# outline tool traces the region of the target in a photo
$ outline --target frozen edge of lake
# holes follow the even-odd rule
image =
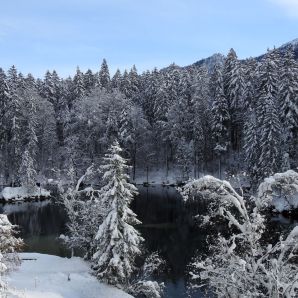
[[[63,258],[58,256],[35,253],[20,253],[20,258],[23,260],[21,266],[7,276],[6,280],[9,286],[10,292],[7,297],[30,298],[35,298],[39,297],[48,298],[96,298],[100,297],[111,298],[129,298],[133,297],[116,288],[99,282],[95,277],[91,275],[88,263],[81,258],[77,257],[70,258]]]

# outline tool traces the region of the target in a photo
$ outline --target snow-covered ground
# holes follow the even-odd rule
[[[1,194],[1,198],[7,201],[12,200],[22,200],[28,198],[48,197],[50,196],[50,192],[42,188],[38,187],[32,189],[28,189],[28,188],[21,186],[23,187],[6,187],[2,190]]]
[[[7,279],[10,289],[10,293],[6,298],[93,298],[101,297],[106,298],[129,298],[133,297],[118,289],[99,282],[95,277],[90,274],[90,270],[88,264],[80,258],[76,257],[69,259],[56,256],[34,253],[20,253],[21,259],[34,259],[32,260],[23,260],[21,266],[15,271],[11,272]]]

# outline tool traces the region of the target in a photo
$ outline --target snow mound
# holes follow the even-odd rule
[[[7,279],[10,289],[10,294],[6,297],[10,298],[14,297],[19,298],[95,298],[102,297],[107,298],[130,298],[133,297],[116,288],[101,283],[93,276],[89,272],[89,266],[83,259],[76,257],[69,259],[51,255],[32,253],[21,253],[19,258],[24,259],[19,269],[11,273]]]
[[[36,187],[32,189],[23,186],[21,187],[5,187],[2,191],[1,195],[4,200],[22,200],[28,198],[50,197],[50,192],[42,188]]]
[[[258,196],[257,203],[259,207],[264,208],[273,207],[277,212],[290,211],[298,208],[298,173],[292,170],[289,170],[283,173],[277,173],[263,180],[265,181],[261,183],[258,189]]]

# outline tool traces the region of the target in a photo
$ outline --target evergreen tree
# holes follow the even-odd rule
[[[122,76],[120,71],[121,70],[117,69],[111,81],[111,87],[114,88],[120,89],[121,85]]]
[[[277,109],[278,101],[278,65],[276,59],[275,51],[269,51],[261,65],[260,70],[259,77],[258,100],[258,118],[260,122],[260,155],[258,165],[259,178],[263,178],[269,176],[278,171],[280,168],[282,144],[282,130]]]
[[[24,154],[23,152],[19,171],[21,184],[29,189],[34,189],[36,182],[36,178],[37,174],[36,169],[37,167],[36,158],[38,147],[36,132],[37,127],[36,114],[37,110],[36,105],[36,97],[31,92],[33,91],[26,91],[26,98],[27,116],[26,114],[27,122],[27,128],[25,149]]]
[[[8,84],[10,92],[10,99],[9,104],[7,108],[6,119],[9,131],[8,147],[10,166],[9,164],[11,181],[12,185],[18,182],[18,177],[17,173],[19,168],[22,142],[22,123],[21,125],[22,117],[22,98],[20,97],[19,82],[18,74],[16,69],[13,65],[8,71]]]
[[[237,58],[236,52],[232,49],[231,49],[225,61],[224,68],[223,78],[224,84],[224,94],[227,100],[230,118],[230,132],[231,142],[233,149],[240,149],[240,145],[242,132],[243,120],[242,114],[243,102],[244,82],[244,78],[242,66],[240,62]]]
[[[99,83],[100,87],[104,88],[109,89],[110,85],[110,77],[109,70],[106,59],[103,59],[103,61],[101,65],[101,68],[99,72]]]
[[[0,67],[0,124],[1,122],[0,129],[0,147],[2,155],[1,162],[1,167],[3,170],[6,182],[8,182],[9,174],[9,154],[8,149],[9,133],[10,129],[9,125],[9,119],[8,115],[10,102],[11,97],[9,88],[7,82],[7,78],[5,73]]]
[[[211,129],[210,119],[212,119],[212,116],[210,106],[210,92],[208,87],[210,84],[208,71],[206,67],[201,67],[196,74],[192,83],[192,97],[193,119],[193,137],[194,143],[195,177],[199,176],[199,171],[204,172],[205,163],[210,157],[210,151],[211,153],[213,148],[210,141]]]
[[[134,229],[133,225],[140,223],[129,206],[134,196],[137,192],[136,188],[131,184],[127,182],[128,177],[125,173],[128,168],[126,164],[126,160],[119,155],[122,150],[116,140],[109,150],[104,159],[105,164],[100,168],[104,173],[104,177],[105,184],[100,191],[102,198],[102,205],[104,209],[104,217],[103,222],[99,227],[95,238],[96,242],[96,252],[93,256],[93,268],[98,278],[110,284],[116,285],[120,287],[127,286],[130,277],[135,268],[134,264],[136,256],[141,255],[140,246],[143,239],[138,232]]]
[[[251,58],[246,61],[244,68],[244,72],[245,84],[243,98],[243,104],[244,108],[250,110],[250,109],[254,109],[256,108],[256,104],[257,96],[256,98],[257,78],[257,63],[255,59]]]
[[[128,74],[127,79],[128,77],[128,85],[126,89],[126,93],[125,95],[129,98],[130,98],[136,102],[138,102],[138,98],[140,90],[139,91],[140,86],[140,82],[136,67],[133,64],[133,66]]]
[[[244,128],[244,147],[245,159],[247,170],[249,174],[251,182],[253,187],[257,186],[258,180],[259,179],[258,174],[258,166],[260,154],[259,133],[258,124],[255,111],[251,109],[247,118]]]
[[[84,75],[80,70],[78,66],[76,72],[76,73],[73,80],[74,86],[73,93],[74,91],[74,97],[77,101],[85,95],[85,90]]]
[[[212,116],[213,114],[212,123],[212,128],[213,136],[215,140],[216,144],[213,150],[218,157],[219,163],[219,178],[221,178],[221,166],[222,168],[221,162],[222,156],[227,150],[229,142],[228,141],[229,132],[228,131],[228,125],[230,117],[228,110],[228,106],[226,98],[224,94],[223,78],[221,68],[217,63],[214,68],[213,79],[214,79],[213,83],[213,93],[211,96],[213,97],[212,104]]]
[[[96,79],[93,73],[92,74],[92,70],[88,69],[84,75],[84,79],[83,77],[84,82],[85,92],[89,95],[91,92],[95,87],[96,83]]]
[[[224,149],[227,149],[228,143],[228,123],[230,116],[228,111],[228,107],[227,100],[224,94],[223,83],[223,78],[221,68],[217,63],[214,68],[213,79],[214,93],[210,96],[212,96],[212,115],[213,113],[212,126],[213,136],[215,139],[216,143]]]
[[[147,77],[143,76],[142,81],[146,80],[143,84],[145,85],[144,88],[142,97],[143,99],[142,105],[144,110],[145,115],[148,117],[148,120],[151,125],[155,122],[158,116],[158,112],[157,114],[155,108],[158,104],[158,94],[161,83],[160,78],[161,76],[158,70],[155,68]]]
[[[281,69],[281,84],[279,94],[280,99],[281,121],[285,132],[284,143],[284,151],[290,153],[290,157],[293,159],[297,158],[297,148],[298,126],[298,66],[296,61],[294,57],[294,52],[292,47],[288,47],[288,48],[283,58],[283,63]]]

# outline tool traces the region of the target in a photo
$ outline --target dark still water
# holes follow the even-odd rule
[[[165,297],[170,297],[175,298],[187,296],[185,284],[185,269],[195,251],[204,249],[204,247],[200,247],[202,240],[205,236],[203,232],[198,229],[193,222],[192,218],[185,209],[180,196],[174,188],[168,187],[155,186],[157,187],[139,187],[140,195],[133,201],[132,208],[142,222],[142,224],[139,228],[145,240],[145,246],[150,251],[159,251],[162,256],[167,262],[167,270],[162,278],[165,283],[166,287]],[[26,245],[24,250],[28,252],[36,252],[56,255],[64,257],[70,257],[70,251],[60,243],[57,238],[61,234],[66,232],[66,216],[62,206],[49,201],[42,202],[24,202],[13,204],[0,205],[0,213],[4,213],[8,214],[10,221],[19,226],[20,235],[24,240]],[[202,297],[199,292],[194,295],[194,297]]]
[[[145,245],[148,251],[159,251],[161,255],[167,262],[167,269],[162,278],[166,286],[165,293],[165,297],[173,298],[188,297],[203,297],[202,292],[188,293],[186,289],[187,277],[185,273],[187,266],[197,251],[200,255],[206,253],[207,248],[205,242],[206,236],[212,231],[200,228],[194,223],[192,215],[198,214],[203,207],[202,206],[188,207],[184,205],[180,196],[173,187],[165,187],[158,186],[154,187],[139,187],[139,195],[133,202],[131,207],[138,216],[142,223],[138,228],[145,239]],[[66,215],[61,205],[56,204],[50,201],[45,201],[41,202],[26,202],[11,204],[0,205],[0,213],[4,213],[8,214],[10,221],[19,226],[20,235],[24,240],[26,245],[24,250],[28,252],[36,252],[56,255],[64,257],[70,257],[70,251],[65,247],[61,243],[58,239],[59,235],[66,232]],[[294,221],[287,220],[281,216],[277,216],[272,218],[266,234],[270,243],[276,241],[282,231],[287,231],[298,223]],[[218,225],[219,230],[223,227]]]

